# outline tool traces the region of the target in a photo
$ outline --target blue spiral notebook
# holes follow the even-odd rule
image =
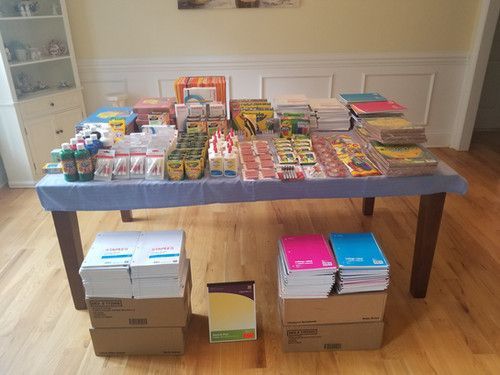
[[[366,102],[370,102],[387,101],[387,99],[381,95],[377,93],[356,93],[352,94],[339,94],[338,97],[339,101],[344,104],[359,103]]]
[[[389,264],[384,254],[372,233],[331,233],[330,238],[331,244],[340,269],[364,268],[373,269],[389,269]]]

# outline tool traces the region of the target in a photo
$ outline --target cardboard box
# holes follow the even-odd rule
[[[357,293],[341,295],[332,295],[327,298],[309,299],[279,299],[282,324],[287,325],[332,324],[364,322],[379,321],[383,320],[387,296],[387,291],[379,292]]]
[[[96,356],[112,356],[135,355],[184,355],[186,327],[152,327],[150,328],[90,328],[90,332]]]
[[[288,352],[310,352],[340,350],[371,350],[380,348],[382,343],[383,336],[384,322],[372,322],[368,323],[359,323],[320,325],[292,326],[282,326],[282,341],[283,351]]]
[[[191,271],[190,268],[183,297],[169,298],[142,299],[122,298],[92,298],[86,299],[86,302],[92,326],[96,328],[158,327],[181,327],[186,326],[191,314],[191,304],[190,300],[192,286]]]

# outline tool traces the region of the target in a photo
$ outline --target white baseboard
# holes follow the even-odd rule
[[[228,79],[229,98],[268,98],[287,93],[293,94],[302,93],[310,97],[331,97],[343,92],[376,91],[407,106],[409,118],[416,123],[426,125],[430,146],[450,146],[455,123],[465,69],[468,63],[468,56],[464,54],[404,54],[379,54],[278,55],[258,56],[177,57],[173,58],[143,59],[80,60],[78,64],[88,113],[105,103],[106,92],[125,91],[129,96],[129,105],[143,96],[174,96],[173,82],[180,75],[225,75]]]
[[[35,181],[9,181],[7,185],[11,188],[34,188],[37,182]]]

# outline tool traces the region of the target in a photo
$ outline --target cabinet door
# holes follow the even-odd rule
[[[36,176],[38,177],[42,176],[42,168],[44,164],[50,161],[50,151],[59,146],[55,131],[55,127],[54,116],[50,115],[31,119],[24,122],[29,148]]]
[[[65,111],[54,115],[55,119],[55,133],[58,143],[58,148],[62,143],[69,142],[70,138],[74,137],[75,133],[75,125],[82,121],[83,117],[81,108],[76,108],[76,109]]]

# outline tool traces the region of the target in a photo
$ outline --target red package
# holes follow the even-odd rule
[[[271,160],[261,160],[261,164],[260,162],[262,168],[274,168],[274,162]]]
[[[259,177],[259,172],[256,170],[247,170],[245,169],[241,172],[243,172],[243,176],[245,180],[257,180]]]
[[[260,166],[260,164],[258,162],[254,161],[252,162],[243,162],[243,165],[245,169],[250,170],[258,170]]]
[[[261,171],[262,178],[276,178],[276,173],[274,168],[263,168]]]

